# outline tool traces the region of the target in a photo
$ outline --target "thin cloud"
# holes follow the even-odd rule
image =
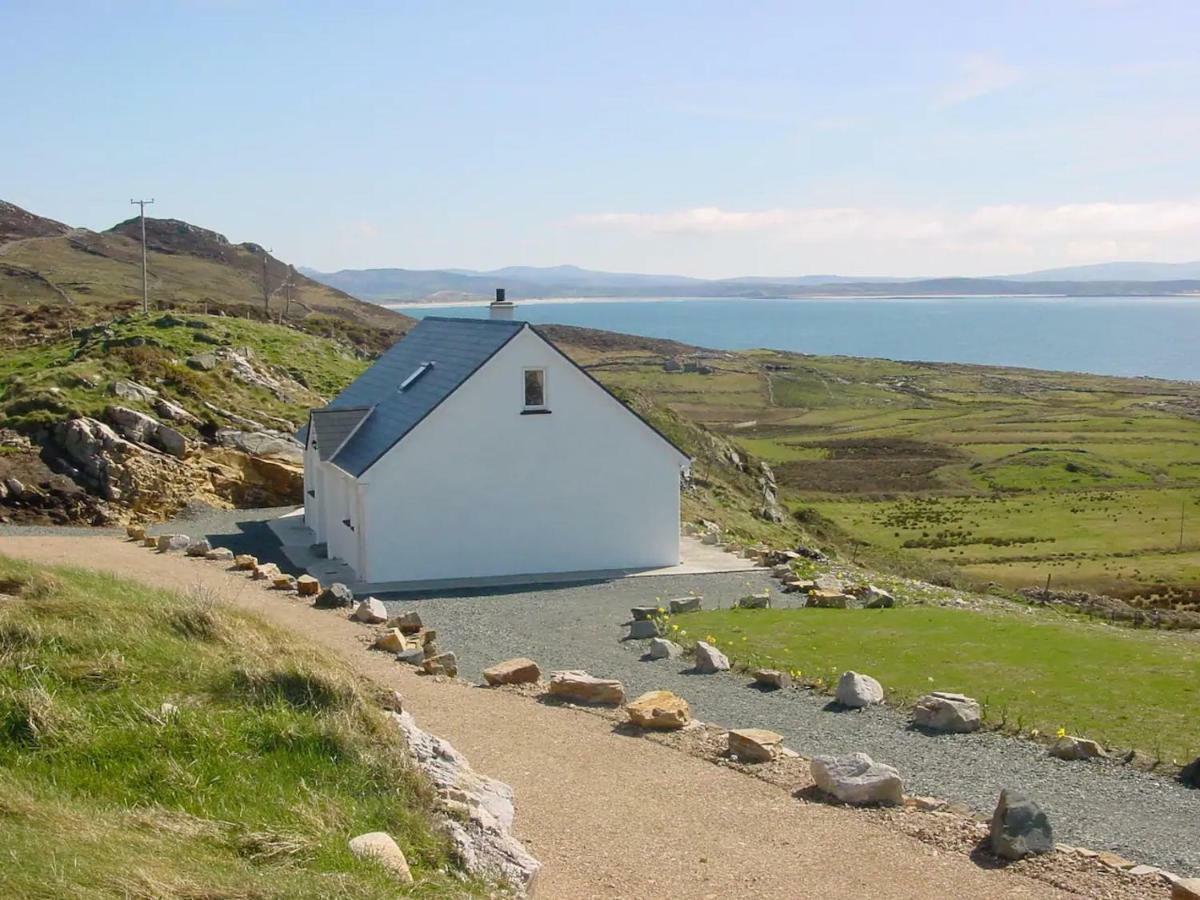
[[[1186,253],[1200,241],[1200,200],[1138,203],[1100,202],[1052,205],[1014,204],[988,205],[964,211],[883,207],[778,208],[740,211],[709,207],[654,213],[610,212],[576,216],[572,221],[576,227],[623,231],[642,238],[673,239],[719,235],[733,239],[741,235],[782,247],[817,247],[849,252],[867,248],[904,248],[952,255],[966,253],[1018,260],[1029,255],[1051,254],[1070,259],[1105,259],[1131,252],[1160,256],[1163,252]]]
[[[936,104],[939,108],[961,104],[1008,88],[1021,80],[1024,73],[1018,68],[1005,62],[994,54],[976,53],[960,59],[958,71],[954,80],[943,88],[937,96]]]

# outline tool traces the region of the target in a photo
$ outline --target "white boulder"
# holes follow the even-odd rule
[[[836,699],[839,704],[852,708],[862,708],[870,705],[883,703],[884,693],[881,684],[872,677],[851,671],[845,671],[839,680],[836,690]]]
[[[726,655],[710,644],[704,641],[699,641],[695,646],[694,654],[695,664],[695,670],[700,673],[708,674],[730,670],[730,663]]]
[[[819,789],[845,803],[856,805],[883,804],[900,804],[903,800],[903,785],[897,769],[876,762],[865,753],[857,752],[841,757],[819,756],[812,759],[810,766],[816,784]]]

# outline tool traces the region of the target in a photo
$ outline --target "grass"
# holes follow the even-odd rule
[[[101,417],[105,406],[117,402],[154,414],[152,407],[132,401],[115,399],[107,389],[119,377],[148,384],[201,418],[223,424],[222,417],[202,405],[204,400],[255,419],[259,413],[293,422],[303,421],[308,409],[320,405],[365,369],[369,362],[343,344],[297,330],[225,316],[190,316],[185,320],[170,315],[119,319],[102,328],[81,332],[75,340],[9,350],[0,355],[0,406],[9,427],[32,428],[53,422],[73,413]],[[238,379],[226,364],[211,371],[198,371],[186,365],[188,357],[220,348],[249,348],[257,362],[295,383],[284,397]]]
[[[350,855],[345,842],[362,831],[387,830],[403,848],[418,881],[409,894],[420,897],[484,896],[483,887],[458,881],[446,841],[433,829],[431,788],[409,767],[401,737],[363,686],[338,662],[251,617],[210,601],[158,591],[105,575],[70,569],[43,570],[0,557],[0,823],[6,860],[0,870],[0,895],[13,897],[146,898],[361,898],[397,896],[397,885],[381,870]]]
[[[679,615],[672,619],[693,640],[712,635],[735,663],[801,670],[803,679],[831,686],[847,668],[873,675],[884,685],[890,702],[904,704],[931,690],[960,691],[981,701],[989,725],[1052,734],[1060,727],[1112,747],[1141,749],[1167,762],[1186,762],[1200,753],[1200,740],[1194,728],[1194,711],[1200,700],[1200,642],[1187,635],[1133,631],[1036,610],[1027,612],[978,612],[914,606],[883,610],[824,610],[820,609],[722,610]]]
[[[1058,586],[1148,598],[1167,584],[1197,603],[1200,595],[1200,390],[1188,383],[971,366],[809,356],[769,351],[722,354],[711,375],[666,373],[661,365],[666,354],[600,358],[596,373],[604,382],[638,392],[706,427],[775,468],[781,500],[805,520],[822,522],[817,535],[826,545],[877,567],[933,577],[952,567],[964,583],[997,582],[1010,589],[1043,582],[1049,572]],[[1186,512],[1182,556],[1178,531],[1180,507]]]

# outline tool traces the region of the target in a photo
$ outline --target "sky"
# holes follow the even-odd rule
[[[155,197],[149,214],[184,220],[269,247],[284,260],[325,270],[373,267],[427,268],[573,264],[597,269],[720,277],[743,275],[987,275],[1121,259],[1184,261],[1200,258],[1200,3],[1108,0],[844,2],[433,2],[339,3],[206,0],[141,2],[0,0],[0,198],[73,225],[102,230],[131,215],[130,197]]]

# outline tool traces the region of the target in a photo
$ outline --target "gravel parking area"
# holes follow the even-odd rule
[[[440,646],[457,654],[462,677],[478,680],[481,669],[505,658],[529,655],[546,671],[571,667],[622,680],[630,696],[652,689],[671,689],[688,701],[696,718],[729,727],[765,727],[785,735],[789,746],[806,756],[864,751],[900,770],[909,792],[965,802],[981,813],[990,814],[1003,787],[1019,788],[1046,808],[1061,843],[1117,852],[1137,862],[1157,865],[1182,875],[1200,874],[1200,843],[1196,840],[1200,811],[1200,793],[1170,780],[1117,764],[1068,762],[1052,759],[1040,745],[991,733],[932,736],[909,730],[906,716],[887,708],[840,712],[828,709],[828,698],[801,689],[762,693],[740,674],[699,675],[689,672],[690,660],[643,661],[647,641],[622,641],[630,607],[696,591],[710,604],[775,584],[759,572],[678,577],[646,577],[572,586],[440,596],[418,600],[385,599],[395,609],[418,607],[426,624],[438,630]]]

